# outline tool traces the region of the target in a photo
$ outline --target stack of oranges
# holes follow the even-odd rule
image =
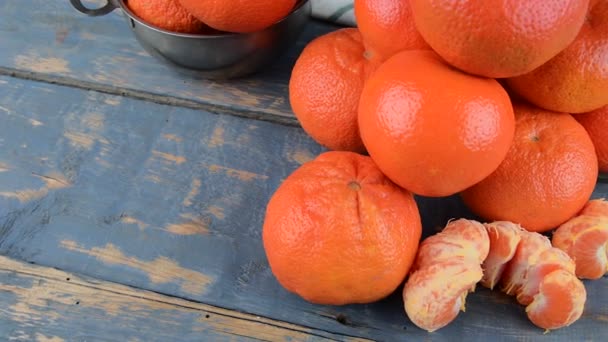
[[[472,211],[488,222],[509,222],[535,234],[547,233],[576,217],[588,202],[600,172],[608,172],[608,0],[524,0],[465,1],[405,0],[354,0],[358,28],[342,28],[311,41],[298,58],[290,77],[289,98],[294,113],[306,133],[331,151],[306,164],[286,178],[268,204],[263,230],[264,245],[272,271],[283,286],[315,303],[331,304],[366,303],[383,297],[395,290],[414,269],[421,232],[420,217],[413,196],[444,197],[458,194]],[[571,256],[551,249],[563,274],[556,273],[530,291],[546,291],[563,285],[561,275],[579,289],[568,322],[553,321],[546,326],[547,330],[570,324],[579,317],[585,294],[575,279]],[[466,251],[474,245],[461,235],[456,258],[474,255]],[[602,266],[608,257],[594,252]],[[598,243],[608,247],[607,234]],[[483,262],[477,256],[472,264]],[[450,282],[445,274],[441,282]],[[525,267],[541,267],[533,263]]]
[[[247,33],[264,29],[279,21],[290,13],[296,4],[296,0],[261,0],[253,1],[199,0],[128,0],[127,5],[131,11],[143,20],[162,29],[180,33],[198,33],[203,34],[221,31],[222,32]]]

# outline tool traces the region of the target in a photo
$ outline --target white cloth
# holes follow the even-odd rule
[[[312,16],[315,18],[332,22],[346,26],[356,26],[356,23],[354,13],[354,0],[311,0],[312,10]]]

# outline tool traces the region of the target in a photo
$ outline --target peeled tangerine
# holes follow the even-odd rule
[[[483,273],[481,264],[488,254],[490,246],[488,235],[483,225],[475,221],[460,219],[449,223],[441,232],[426,239],[420,244],[417,256],[409,278],[404,287],[403,296],[406,314],[415,325],[430,332],[437,330],[445,326],[455,319],[460,310],[465,311],[465,300],[468,293],[474,291],[476,284],[482,279]]]
[[[608,202],[602,199],[589,201],[578,215],[561,225],[555,232],[552,238],[553,246],[558,248],[568,254],[574,261],[576,265],[576,274],[579,278],[586,279],[598,279],[608,272]]]
[[[484,225],[489,235],[490,249],[488,256],[483,263],[484,274],[482,281],[482,285],[492,289],[495,285],[500,284],[501,290],[510,295],[516,296],[518,302],[526,307],[528,317],[536,326],[549,330],[568,326],[580,318],[583,312],[586,300],[586,291],[584,285],[575,275],[575,263],[565,252],[557,248],[552,247],[550,240],[541,234],[527,231],[514,223],[503,221],[498,221]]]

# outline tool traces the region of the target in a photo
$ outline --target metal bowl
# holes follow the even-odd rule
[[[147,52],[181,72],[196,78],[223,79],[241,77],[256,72],[274,60],[294,43],[309,19],[311,8],[309,0],[301,0],[290,14],[282,20],[263,30],[251,33],[242,34],[238,33],[224,33],[212,35],[175,33],[158,28],[144,22],[131,12],[123,0],[108,0],[104,6],[96,9],[90,9],[83,5],[81,0],[70,0],[71,4],[79,11],[90,16],[98,16],[107,14],[119,8],[123,11],[130,27],[138,41]]]

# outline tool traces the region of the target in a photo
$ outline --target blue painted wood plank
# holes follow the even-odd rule
[[[325,332],[180,299],[69,273],[50,268],[27,264],[0,256],[0,298],[3,308],[0,312],[0,335],[4,340],[15,341],[61,342],[66,341],[185,341],[267,341],[288,340],[309,342],[320,341],[340,341],[349,337],[329,334]]]
[[[544,333],[528,321],[523,308],[504,295],[481,289],[467,299],[467,311],[448,327],[430,335],[413,326],[405,316],[399,291],[378,303],[338,307],[313,305],[282,289],[269,270],[260,237],[266,202],[283,179],[300,165],[324,151],[299,128],[163,105],[89,91],[4,77],[0,77],[0,202],[0,253],[15,258],[157,292],[340,334],[384,341],[401,341],[413,338],[431,338],[435,340],[471,339],[481,341],[489,339],[509,340],[540,337]],[[608,278],[586,283],[590,298],[583,318],[570,328],[552,332],[550,337],[558,340],[598,339],[608,333]],[[418,198],[427,236],[454,217],[471,217],[457,197],[445,199]],[[596,197],[608,196],[608,185],[597,186]]]
[[[86,88],[99,89],[110,92],[133,91],[139,96],[162,97],[164,101],[171,101],[167,97],[193,103],[189,105],[204,104],[217,111],[243,111],[272,120],[295,122],[288,100],[287,87],[291,68],[304,45],[313,38],[337,27],[313,21],[302,34],[300,39],[274,63],[253,77],[229,81],[210,81],[193,79],[178,73],[147,54],[134,38],[125,19],[119,10],[102,17],[91,18],[75,10],[68,1],[22,0],[22,1],[0,1],[0,72],[9,73],[14,70],[26,72],[26,76],[36,78],[52,76],[54,81]]]

